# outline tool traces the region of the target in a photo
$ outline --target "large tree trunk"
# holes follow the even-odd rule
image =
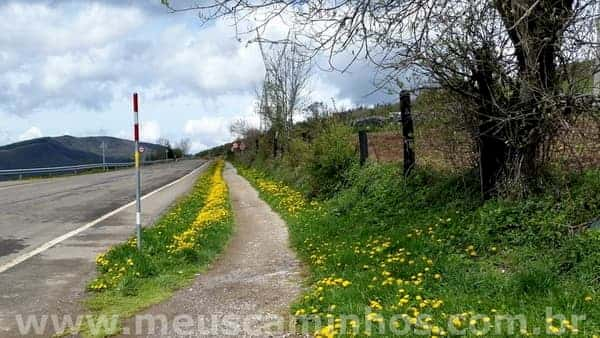
[[[477,53],[477,68],[475,75],[480,98],[479,125],[479,141],[482,191],[485,197],[490,197],[497,189],[501,180],[505,181],[505,186],[520,194],[527,191],[531,182],[538,174],[542,164],[539,160],[543,143],[548,140],[553,133],[552,127],[547,125],[547,121],[557,108],[556,102],[548,102],[549,98],[555,98],[560,85],[557,75],[557,57],[565,27],[572,14],[573,0],[495,0],[495,6],[501,15],[514,47],[514,52],[518,66],[518,87],[505,107],[498,107],[498,95],[494,95],[494,63],[492,49],[485,46]]]
[[[502,176],[506,161],[508,149],[504,140],[502,118],[498,108],[493,101],[494,96],[493,92],[494,88],[493,71],[494,60],[492,58],[492,52],[489,46],[483,46],[476,54],[477,66],[475,73],[475,79],[479,93],[480,98],[478,115],[479,125],[477,133],[479,152],[480,180],[482,196],[486,199],[494,195],[497,191],[498,183]]]
[[[489,130],[490,124],[488,123],[484,123],[480,125],[480,136],[478,139],[480,156],[479,160],[480,164],[480,174],[481,192],[484,199],[488,199],[496,194],[498,185],[503,173],[503,168],[505,167],[507,148],[504,142],[493,135],[489,135],[481,132],[485,130]]]

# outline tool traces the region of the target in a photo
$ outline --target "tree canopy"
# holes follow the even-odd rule
[[[232,18],[239,32],[264,29],[274,22],[283,22],[292,32],[293,40],[279,41],[300,46],[308,57],[325,52],[332,61],[340,54],[351,55],[350,64],[358,58],[366,58],[376,65],[382,75],[382,82],[396,81],[401,73],[411,73],[416,80],[411,83],[412,89],[427,87],[441,87],[450,91],[463,103],[461,112],[471,124],[479,148],[483,193],[493,193],[502,182],[526,192],[544,164],[549,142],[577,116],[591,108],[592,75],[599,71],[598,63],[600,46],[595,41],[599,17],[597,1],[557,0],[309,0],[302,1],[248,0],[201,1],[190,7],[178,8],[175,2],[162,1],[173,11],[198,11],[200,20],[208,21],[223,17]]]

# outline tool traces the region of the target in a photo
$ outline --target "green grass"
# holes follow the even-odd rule
[[[562,334],[589,337],[600,333],[600,234],[596,231],[586,231],[577,226],[600,216],[600,170],[590,171],[582,175],[563,178],[557,188],[521,201],[498,199],[480,202],[476,181],[468,176],[453,176],[420,169],[406,182],[395,166],[371,164],[363,168],[355,167],[350,171],[348,186],[327,201],[307,204],[300,212],[289,213],[283,194],[261,190],[261,196],[277,210],[288,223],[292,245],[310,268],[309,289],[301,299],[293,305],[292,311],[316,330],[331,324],[331,333],[339,331],[334,325],[348,324],[344,315],[358,315],[357,328],[358,336],[392,336],[390,328],[396,321],[402,329],[408,322],[407,336],[446,334],[450,336],[506,336],[519,335],[552,336],[551,326],[560,329]],[[264,172],[241,168],[240,172],[259,188],[260,182],[275,180]],[[517,324],[512,332],[502,315],[525,320],[526,326]],[[547,323],[547,307],[553,315],[563,314],[569,322],[563,325],[557,320]],[[586,320],[576,324],[572,315],[586,315]]]
[[[188,230],[197,219],[199,213],[206,204],[210,189],[214,184],[212,175],[216,172],[221,173],[222,164],[213,164],[198,180],[190,194],[176,202],[157,222],[154,226],[143,230],[142,237],[143,248],[140,253],[136,248],[135,238],[112,248],[106,253],[97,258],[98,276],[88,284],[89,293],[84,305],[95,320],[117,316],[117,321],[93,329],[86,320],[81,327],[72,329],[86,336],[108,336],[121,332],[120,321],[152,305],[168,299],[176,290],[190,284],[196,274],[206,268],[224,248],[232,232],[233,224],[228,197],[227,202],[228,215],[220,221],[210,223],[201,229],[193,247],[179,251],[173,251],[174,237]]]

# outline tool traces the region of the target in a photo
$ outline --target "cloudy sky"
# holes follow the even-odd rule
[[[133,90],[140,93],[140,115],[143,139],[150,142],[164,136],[174,141],[189,136],[196,151],[226,142],[231,139],[228,129],[230,122],[241,117],[251,121],[257,121],[254,111],[255,90],[264,76],[264,70],[257,45],[245,43],[253,36],[237,37],[229,22],[219,21],[203,27],[194,12],[170,14],[160,4],[160,0],[106,0],[102,1],[74,0],[2,0],[0,4],[0,128],[0,145],[42,136],[72,135],[77,136],[108,135],[130,139],[132,119],[130,97]],[[311,100],[330,102],[334,99],[338,107],[377,103],[392,100],[383,93],[365,96],[372,91],[373,72],[367,64],[358,64],[347,73],[316,71],[311,81]]]

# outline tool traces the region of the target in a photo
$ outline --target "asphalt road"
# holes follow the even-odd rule
[[[135,196],[135,174],[133,168],[103,173],[50,179],[0,183],[0,269],[56,238],[77,229],[134,200]],[[80,309],[79,301],[87,281],[93,276],[95,269],[94,261],[97,254],[133,235],[135,219],[133,207],[128,207],[80,233],[0,273],[0,337],[17,336],[15,316],[76,314]],[[179,182],[144,199],[142,222],[144,226],[151,224],[178,198],[190,189],[201,170],[193,171],[203,164],[199,159],[144,167],[142,171],[143,196],[192,172]],[[54,330],[49,328],[41,335],[46,336]]]

